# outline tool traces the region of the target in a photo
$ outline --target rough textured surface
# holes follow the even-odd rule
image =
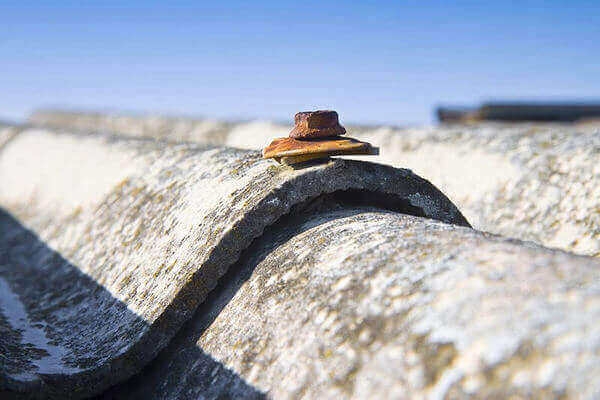
[[[456,203],[475,228],[587,255],[600,256],[600,123],[591,121],[577,125],[532,123],[518,124],[485,123],[461,126],[446,126],[402,129],[383,127],[378,128],[348,127],[348,134],[380,147],[380,156],[375,160],[397,167],[409,168],[419,175],[433,182]],[[209,143],[219,142],[230,146],[260,150],[275,137],[288,135],[289,127],[261,121],[227,125],[223,122],[219,131],[197,130],[196,126],[206,122],[158,117],[133,117],[111,114],[62,113],[49,111],[33,114],[32,121],[36,123],[67,126],[85,130],[95,129],[119,131],[127,134],[190,140]]]
[[[546,246],[559,248],[581,254],[600,256],[600,130],[597,124],[588,126],[537,124],[481,124],[477,125],[396,131],[383,129],[359,137],[381,146],[380,162],[409,168],[433,182],[454,201],[477,229],[525,240],[531,240]]]
[[[296,170],[261,158],[259,152],[142,140],[130,140],[98,135],[71,135],[27,128],[11,139],[0,151],[0,204],[7,211],[0,214],[0,329],[7,340],[1,342],[3,362],[0,366],[0,389],[44,397],[50,395],[79,397],[92,394],[135,373],[162,349],[244,249],[269,226],[294,206],[326,193],[353,204],[366,204],[465,225],[466,221],[448,199],[428,182],[405,170],[341,159]]]
[[[407,171],[345,160],[299,169],[279,167],[254,152],[194,145],[26,130],[8,140],[0,152],[0,204],[12,214],[0,213],[0,352],[3,356],[0,384],[32,395],[63,394],[68,386],[73,397],[92,393],[145,367],[137,376],[106,391],[105,398],[361,398],[380,396],[403,398],[599,398],[600,392],[600,262],[595,258],[581,257],[422,218],[407,216],[389,210],[462,221],[452,205],[426,201],[441,195],[434,189],[423,197],[400,191],[415,178],[418,186],[426,184]],[[510,182],[546,182],[545,175],[529,176],[544,166],[566,170],[555,183],[577,207],[590,206],[595,185],[570,193],[579,178],[572,166],[593,183],[598,137],[594,129],[548,125],[538,132],[535,126],[482,125],[437,129],[360,131],[361,138],[398,150],[396,155],[445,180],[444,184],[456,190],[469,186],[469,201],[493,204],[488,195],[497,189],[511,206],[510,194],[523,188],[507,188]],[[259,125],[238,125],[227,137],[239,139]],[[551,202],[542,221],[564,215],[563,209]],[[215,290],[208,292],[231,263],[232,267]],[[367,192],[397,193],[401,196],[370,196]],[[539,189],[528,191],[529,208]],[[511,209],[489,207],[495,212],[514,213]],[[536,196],[535,207],[543,207],[543,196]],[[362,190],[345,190],[349,182]]]
[[[130,115],[118,113],[84,113],[50,110],[46,111],[41,110],[34,113],[30,118],[31,123],[60,128],[66,128],[74,130],[116,132],[135,137],[145,137],[159,139],[166,139],[174,141],[192,141],[215,145],[225,144],[225,139],[238,124],[210,119],[194,119],[183,117],[176,117],[137,115]],[[278,136],[287,136],[289,129],[280,131]]]
[[[600,262],[594,258],[580,257],[429,220],[367,208],[348,208],[335,202],[326,202],[295,215],[286,216],[252,244],[194,316],[152,364],[132,380],[109,391],[105,398],[178,399],[257,398],[260,392],[271,398],[414,398],[419,399],[466,398],[599,398],[600,386]]]

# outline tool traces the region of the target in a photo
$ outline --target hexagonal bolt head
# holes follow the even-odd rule
[[[297,139],[310,139],[343,135],[347,132],[339,123],[337,111],[319,110],[318,111],[306,112],[300,112],[295,115],[295,125],[292,131],[290,132],[289,137]]]

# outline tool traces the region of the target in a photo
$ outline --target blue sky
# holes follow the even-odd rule
[[[249,2],[153,1],[7,1],[0,2],[0,119],[20,121],[34,108],[53,106],[87,109],[101,109],[231,118],[267,118],[290,121],[296,111],[323,108],[337,109],[343,122],[413,124],[433,122],[433,108],[439,104],[475,104],[485,100],[600,100],[600,1],[387,1],[372,2],[278,1]]]

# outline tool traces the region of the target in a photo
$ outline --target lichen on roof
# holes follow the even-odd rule
[[[290,168],[262,159],[259,152],[201,143],[126,137],[114,134],[17,127],[0,150],[0,398],[81,398],[98,395],[104,398],[368,398],[378,396],[425,398],[556,397],[593,399],[600,395],[600,326],[600,261],[471,229],[458,208],[436,187],[410,170],[372,163],[341,159]],[[429,171],[464,204],[494,204],[490,193],[517,193],[522,188],[503,189],[503,177],[492,174],[498,168],[520,185],[547,179],[525,174],[525,167],[550,158],[555,147],[568,156],[565,177],[581,155],[582,170],[589,172],[595,155],[579,148],[586,143],[595,149],[596,133],[585,131],[568,140],[558,135],[548,151],[532,156],[527,149],[544,149],[543,141],[555,131],[493,125],[436,129],[360,131],[380,138],[368,139],[420,169]],[[541,190],[536,185],[522,204],[539,203],[540,211],[554,206],[535,197]],[[586,187],[574,208],[594,204]],[[509,220],[513,210],[495,209]],[[545,214],[540,226],[556,217]],[[558,187],[571,187],[558,176]]]
[[[37,368],[36,363],[21,351],[23,343],[8,354],[10,358],[27,365],[26,370],[2,370],[4,389],[37,391],[41,395],[67,393],[78,387],[78,396],[95,393],[137,372],[163,348],[249,244],[268,226],[297,205],[329,193],[348,198],[353,202],[369,204],[467,226],[467,222],[453,204],[431,184],[408,171],[379,165],[346,160],[337,160],[300,169],[278,166],[269,160],[263,160],[258,152],[185,143],[178,144],[90,134],[85,136],[37,129],[25,129],[0,151],[0,203],[5,210],[0,240],[2,265],[1,276],[23,305],[31,326],[43,325],[49,341],[65,351],[58,357],[64,370],[60,377],[50,378],[56,371]],[[20,331],[6,318],[3,322],[8,332]]]

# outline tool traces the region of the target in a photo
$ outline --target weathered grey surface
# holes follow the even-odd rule
[[[456,203],[475,228],[587,255],[600,256],[600,123],[592,122],[579,124],[545,124],[541,123],[515,124],[485,123],[462,126],[445,126],[403,129],[397,128],[357,128],[348,125],[348,135],[368,141],[380,147],[380,156],[373,159],[397,167],[409,168],[434,183]],[[126,134],[189,140],[206,143],[218,143],[241,148],[258,149],[264,147],[274,137],[287,135],[291,127],[262,121],[234,124],[221,123],[217,130],[204,130],[196,127],[209,122],[161,117],[130,116],[115,114],[93,114],[50,111],[35,113],[31,119],[34,123],[66,126],[87,130],[95,129],[122,132]]]
[[[5,341],[1,341],[3,362],[0,366],[0,389],[32,396],[79,397],[96,393],[136,372],[161,350],[240,254],[266,228],[294,206],[325,193],[333,193],[347,202],[371,205],[466,225],[464,218],[442,193],[410,171],[348,160],[337,160],[296,170],[260,158],[260,153],[228,148],[109,137],[100,135],[75,135],[28,128],[11,139],[0,151],[0,204],[7,212],[0,214],[0,326]]]
[[[72,130],[118,132],[129,136],[168,139],[174,141],[195,141],[214,145],[225,144],[225,140],[228,134],[236,124],[223,121],[207,119],[194,119],[182,117],[153,116],[141,115],[132,115],[117,113],[96,113],[92,112],[84,113],[54,110],[40,110],[33,113],[29,119],[31,123],[58,128],[67,128]]]
[[[436,183],[457,205],[476,228],[510,237],[534,241],[541,244],[595,257],[600,255],[600,129],[592,126],[527,124],[506,125],[500,124],[482,124],[480,125],[394,131],[377,130],[363,137],[379,144],[383,148],[381,161],[396,166],[405,166]]]
[[[105,398],[178,399],[257,398],[257,389],[274,398],[340,399],[393,398],[437,399],[448,398],[599,398],[600,390],[600,262],[593,258],[576,256],[425,219],[368,208],[344,208],[340,205],[285,217],[254,242],[171,343],[140,375],[108,392]]]
[[[230,122],[211,119],[201,119],[143,114],[136,115],[132,114],[112,112],[86,112],[59,110],[37,110],[29,118],[29,122],[35,125],[60,129],[64,128],[76,131],[91,132],[105,132],[134,137],[156,138],[174,141],[188,141],[216,145],[223,145],[240,148],[256,150],[261,149],[275,137],[287,137],[293,126],[263,120],[240,122]],[[359,126],[350,126],[351,131],[367,131],[369,127]],[[289,121],[293,120],[292,114]]]

